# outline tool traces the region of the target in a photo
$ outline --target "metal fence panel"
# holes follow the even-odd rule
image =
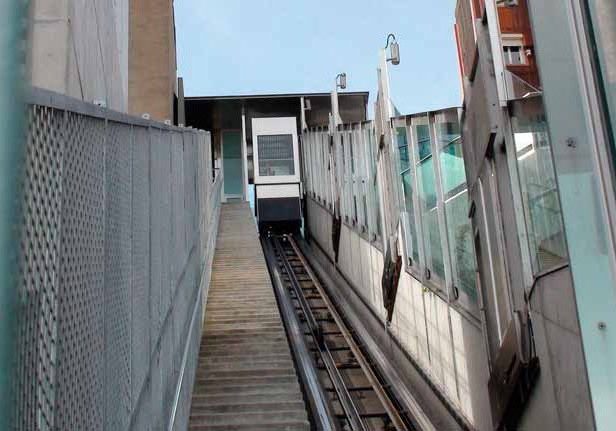
[[[132,324],[131,378],[132,406],[137,405],[150,366],[151,350],[151,334],[157,334],[151,326],[150,311],[151,302],[150,263],[150,216],[150,146],[148,129],[137,127],[133,127],[132,157],[132,245],[131,249],[132,257],[132,283],[131,302]]]
[[[60,250],[59,289],[58,343],[55,413],[55,428],[60,429],[102,429],[105,400],[103,391],[105,367],[101,358],[105,358],[104,316],[105,310],[104,289],[105,231],[105,122],[69,112],[62,131],[65,139],[64,166],[62,174],[62,204]]]
[[[132,191],[131,177],[132,139],[130,126],[116,123],[108,123],[106,132],[105,155],[105,231],[104,294],[105,306],[104,310],[105,374],[105,394],[106,398],[104,416],[106,429],[127,429],[131,407],[130,357],[131,353],[131,269]]]
[[[190,400],[198,359],[204,298],[209,283],[220,205],[222,179],[213,177],[210,134],[194,130],[173,128],[101,109],[38,89],[30,95],[27,154],[22,182],[24,211],[21,222],[19,293],[22,319],[19,325],[14,428],[20,430],[68,429],[113,430],[184,429],[189,420]]]

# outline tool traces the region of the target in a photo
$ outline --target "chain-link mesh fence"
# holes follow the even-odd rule
[[[201,319],[215,242],[220,205],[221,179],[213,177],[210,136],[207,132],[176,128],[111,112],[38,89],[31,94],[28,109],[27,151],[22,184],[22,211],[20,251],[19,322],[17,358],[15,428],[21,430],[113,430],[186,429],[201,334]]]

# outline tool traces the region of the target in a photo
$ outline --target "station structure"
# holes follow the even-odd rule
[[[64,2],[57,7],[35,0],[29,13],[18,0],[0,5],[0,16],[10,18],[0,36],[0,48],[17,68],[0,67],[1,168],[0,275],[0,428],[23,430],[482,430],[611,430],[616,428],[616,198],[615,191],[616,69],[616,6],[606,0],[457,0],[454,27],[463,100],[459,106],[401,115],[393,105],[388,70],[402,61],[395,35],[389,35],[378,64],[376,102],[369,106],[369,92],[345,92],[346,74],[337,75],[334,92],[186,97],[176,71],[173,1],[156,0],[146,9],[137,2]]]

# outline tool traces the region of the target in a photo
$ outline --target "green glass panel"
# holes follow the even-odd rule
[[[447,220],[448,236],[451,254],[453,280],[456,287],[468,295],[473,301],[477,301],[476,282],[476,266],[474,250],[472,229],[468,213],[469,208],[468,201],[468,193],[464,191],[445,203],[445,208]]]
[[[443,187],[445,196],[449,195],[451,192],[455,192],[457,189],[466,184],[466,177],[461,142],[458,140],[443,149],[441,156],[441,166]]]
[[[238,196],[243,194],[243,170],[241,154],[241,132],[223,132],[223,159],[224,181],[224,193],[231,196],[233,195]]]
[[[460,126],[458,121],[444,121],[446,122],[441,122],[436,125],[437,137],[438,141],[441,146],[447,145],[460,138]]]
[[[427,209],[435,208],[437,204],[436,186],[433,162],[433,158],[430,157],[419,164],[418,172],[420,188],[420,196],[424,204]]]
[[[427,124],[415,125],[415,131],[417,139],[417,152],[418,160],[422,160],[427,156],[431,155],[431,141],[429,125]]]
[[[400,172],[401,172],[409,168],[409,156],[407,136],[406,129],[405,127],[397,127],[395,130],[395,136],[399,154],[399,168]]]
[[[431,271],[442,279],[444,279],[445,275],[439,223],[437,208],[435,208],[424,213],[425,228],[427,229],[427,240],[425,245],[426,265]]]
[[[418,262],[419,258],[417,240],[416,222],[413,204],[413,179],[412,172],[409,170],[402,175],[405,203],[405,209],[408,214],[409,224],[409,232],[411,244],[411,250],[409,250],[409,254],[412,258],[414,262]]]
[[[435,175],[433,158],[429,157],[419,164],[417,173],[420,190],[419,191],[423,224],[424,230],[425,265],[433,273],[444,279],[444,270],[443,257],[438,216],[437,199]]]

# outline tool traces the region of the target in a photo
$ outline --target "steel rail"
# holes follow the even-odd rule
[[[306,272],[328,308],[331,315],[341,332],[344,338],[357,360],[361,368],[389,416],[390,419],[397,430],[406,430],[407,426],[398,412],[398,410],[391,400],[380,382],[369,365],[367,360],[363,353],[357,345],[345,323],[341,317],[314,273],[308,264],[300,250],[291,235],[284,235],[301,262]]]
[[[291,344],[300,377],[305,387],[306,393],[311,409],[316,431],[339,431],[338,426],[326,393],[320,385],[316,370],[313,365],[311,356],[305,342],[303,329],[297,316],[295,308],[286,292],[286,288],[282,280],[282,275],[276,257],[273,245],[269,237],[266,239],[262,237],[261,242],[265,252],[265,256],[269,267],[274,289],[289,339],[292,340]]]
[[[328,347],[323,339],[322,332],[306,299],[294,271],[278,238],[273,238],[274,245],[280,256],[280,259],[288,275],[290,284],[294,291],[299,302],[307,322],[309,330],[316,342],[318,351],[333,385],[345,415],[348,420],[352,430],[357,431],[367,431],[359,413],[353,400],[336,365],[335,361]]]

